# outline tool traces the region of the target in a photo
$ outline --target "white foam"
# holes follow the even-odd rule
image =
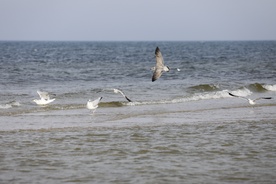
[[[238,96],[243,96],[243,97],[251,95],[252,93],[249,89],[246,88],[240,89],[232,91],[230,92]],[[228,97],[230,97],[229,94]]]
[[[9,103],[12,107],[17,107],[22,105],[20,103],[16,101],[13,101]]]
[[[8,104],[2,105],[0,103],[0,109],[7,109],[12,108],[12,105]]]
[[[11,102],[4,104],[0,104],[0,109],[9,109],[9,108],[21,106],[21,104],[19,102],[15,101],[11,101]]]
[[[138,102],[125,103],[125,105],[145,105],[164,104],[180,103],[192,101],[206,100],[215,99],[226,98],[230,97],[229,92],[228,90],[224,90],[220,91],[212,92],[198,93],[191,95],[193,96],[188,96],[180,98],[169,100],[150,101]],[[234,91],[233,92],[233,93],[238,94],[242,96],[246,96],[251,94],[252,92],[246,88],[243,89]]]
[[[276,91],[276,84],[274,85],[262,85],[264,89],[265,88],[267,90],[272,91]]]
[[[202,93],[194,94],[193,96],[180,99],[172,100],[175,102],[179,102],[196,101],[203,100],[216,99],[228,97],[228,94],[227,90],[222,90],[224,91],[210,92],[206,93]]]

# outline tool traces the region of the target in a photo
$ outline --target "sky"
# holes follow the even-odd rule
[[[31,0],[0,0],[0,40],[18,40],[41,41],[208,41],[241,40],[276,40],[276,0],[135,0]]]

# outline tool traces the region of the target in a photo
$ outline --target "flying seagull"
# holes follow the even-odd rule
[[[252,99],[241,96],[238,96],[233,94],[229,92],[228,92],[230,96],[241,98],[248,100],[249,104],[253,105],[257,103],[256,102],[257,100],[266,99],[272,99],[272,97],[260,97],[252,100]]]
[[[54,98],[55,99],[50,99],[49,93],[47,92],[40,91],[38,90],[37,92],[40,97],[40,98],[38,101],[37,99],[33,100],[37,105],[45,105],[50,103],[54,101],[56,99]]]
[[[89,99],[87,103],[87,107],[89,110],[93,110],[93,115],[94,113],[98,107],[98,105],[100,101],[103,97],[100,97],[98,98],[97,99],[93,101],[90,99]]]
[[[152,82],[153,82],[159,78],[165,70],[166,73],[167,72],[171,69],[169,67],[164,65],[164,63],[162,55],[160,49],[157,47],[155,51],[156,61],[156,65],[154,69],[154,72],[152,78]]]
[[[179,68],[175,68],[178,72],[182,70]],[[152,67],[151,70],[154,71],[155,71],[155,67]],[[172,70],[172,68],[169,69]]]
[[[120,93],[124,98],[125,96],[126,100],[129,100],[127,101],[132,102],[121,90],[115,89],[114,88],[114,93]]]

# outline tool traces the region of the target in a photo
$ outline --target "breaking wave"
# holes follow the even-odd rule
[[[18,102],[16,101],[12,101],[10,102],[9,102],[5,104],[0,104],[0,109],[9,109],[14,107],[18,107],[22,105]]]
[[[246,87],[238,88],[240,89],[228,90],[229,89],[220,90],[219,85],[207,84],[203,84],[186,88],[192,90],[196,91],[192,93],[187,93],[183,96],[180,96],[169,99],[150,100],[129,102],[125,101],[116,101],[102,102],[99,104],[99,108],[114,108],[130,106],[156,105],[161,104],[170,104],[187,102],[194,101],[207,100],[227,98],[231,97],[229,94],[229,92],[239,96],[247,96],[251,95],[255,91],[262,92],[266,90],[276,91],[276,85],[270,85],[255,83],[256,84],[251,84]],[[37,106],[35,105],[21,104],[15,101],[13,101],[4,104],[0,104],[0,109],[4,109],[0,113],[0,115],[5,115],[9,116],[13,115],[35,113],[51,111],[67,110],[80,109],[86,109],[86,103],[80,104],[53,104],[43,107]]]
[[[199,84],[201,85],[196,85],[188,88],[188,91],[193,92],[203,92],[212,91],[216,91],[220,89],[219,85],[217,84]]]
[[[176,99],[166,100],[151,101],[139,102],[134,102],[126,103],[126,105],[147,105],[162,104],[179,103],[192,101],[207,100],[215,99],[226,98],[230,97],[229,92],[233,93],[239,96],[247,96],[252,94],[252,93],[249,89],[245,88],[241,88],[243,89],[231,90],[233,91],[228,90],[216,91],[199,93],[195,93],[195,94],[177,98]]]
[[[262,85],[262,87],[269,91],[276,91],[276,84],[274,85]]]
[[[255,92],[259,92],[272,91],[276,91],[276,85],[271,85],[265,84],[256,83],[248,85],[248,88],[253,91]]]

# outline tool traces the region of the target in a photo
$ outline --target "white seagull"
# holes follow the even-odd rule
[[[182,70],[179,68],[175,68],[178,72]],[[154,71],[155,71],[155,67],[152,67],[151,70]],[[169,69],[172,70],[172,68]]]
[[[153,82],[159,78],[165,70],[165,72],[167,72],[171,69],[169,67],[164,65],[164,62],[160,49],[157,47],[155,51],[156,61],[156,66],[154,68],[154,72],[152,78],[152,82]]]
[[[249,104],[254,105],[255,105],[257,100],[266,99],[272,99],[272,97],[260,97],[252,100],[252,99],[241,96],[238,96],[233,94],[229,92],[228,92],[230,96],[241,98],[248,100]]]
[[[39,89],[37,92],[40,97],[40,98],[38,101],[37,99],[33,100],[37,105],[46,105],[54,101],[55,99],[56,98],[50,99],[49,93],[48,95],[48,92],[39,91]]]
[[[93,101],[90,99],[89,99],[87,103],[87,107],[89,110],[93,110],[93,115],[94,113],[98,107],[98,105],[100,101],[103,97],[100,97],[98,98],[97,99]]]
[[[127,99],[125,100],[129,100],[127,101],[132,102],[121,90],[115,89],[114,88],[114,93],[119,93],[125,98]]]

